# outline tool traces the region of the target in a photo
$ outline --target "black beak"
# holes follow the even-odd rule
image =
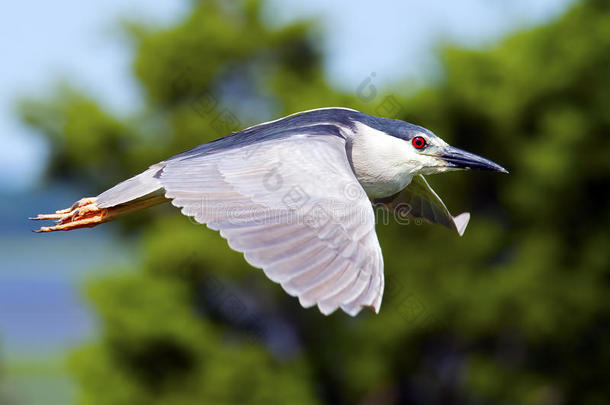
[[[494,162],[479,156],[450,146],[441,151],[437,156],[445,161],[448,167],[463,169],[465,169],[495,171],[504,173],[508,173],[508,171]]]

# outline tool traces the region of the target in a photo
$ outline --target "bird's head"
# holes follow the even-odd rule
[[[430,131],[422,127],[399,120],[375,117],[361,113],[354,113],[354,132],[351,149],[351,161],[357,178],[369,196],[375,197],[386,197],[397,193],[409,184],[414,176],[426,175],[458,170],[487,170],[507,173],[506,169],[487,159],[451,146]]]
[[[453,147],[430,131],[425,128],[402,121],[385,119],[377,124],[377,129],[385,135],[390,135],[395,141],[382,141],[386,136],[376,137],[376,143],[380,142],[385,144],[383,148],[387,151],[394,149],[391,153],[403,163],[412,175],[425,174],[433,174],[456,170],[488,170],[497,172],[508,173],[506,169],[496,163],[475,154]]]
[[[404,122],[401,122],[392,132],[393,136],[400,138],[406,145],[401,148],[402,152],[408,154],[407,158],[413,169],[411,173],[414,175],[421,174],[433,174],[457,170],[483,170],[507,173],[509,172],[499,165],[492,161],[472,153],[453,147],[430,131],[422,127]]]

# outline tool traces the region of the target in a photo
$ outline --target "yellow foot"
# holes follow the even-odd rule
[[[104,218],[107,213],[107,209],[100,209],[97,205],[95,198],[90,197],[81,199],[75,203],[69,208],[56,211],[54,214],[41,214],[29,219],[36,220],[56,220],[57,225],[49,227],[42,227],[34,232],[41,232],[64,231],[87,227],[92,227],[104,222]]]

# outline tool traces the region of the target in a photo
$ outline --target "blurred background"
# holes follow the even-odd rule
[[[610,2],[561,0],[517,1],[406,2],[242,1],[110,1],[88,5],[68,0],[46,3],[26,1],[7,4],[0,15],[0,197],[0,404],[270,404],[605,404],[610,402],[610,254]],[[342,106],[423,125],[454,145],[490,158],[510,170],[508,177],[489,173],[451,173],[428,179],[453,212],[471,211],[473,218],[463,238],[434,225],[379,225],[378,232],[385,259],[386,289],[380,315],[364,312],[354,319],[340,311],[326,318],[315,309],[306,310],[227,247],[220,235],[192,222],[170,207],[158,207],[97,228],[57,234],[34,235],[27,216],[67,206],[82,196],[91,196],[169,156],[243,127],[298,111],[327,106]]]

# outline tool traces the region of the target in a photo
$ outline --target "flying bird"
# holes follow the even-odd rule
[[[507,172],[504,168],[489,160],[451,146],[426,128],[399,120],[377,117],[347,108],[323,108],[301,112],[251,127],[197,147],[150,166],[147,170],[114,186],[95,197],[80,199],[69,208],[31,218],[39,220],[56,220],[56,226],[41,227],[37,232],[49,232],[95,226],[134,211],[169,201],[184,214],[220,233],[232,249],[243,253],[247,262],[263,271],[273,281],[280,284],[287,293],[298,298],[301,305],[306,308],[316,305],[326,316],[339,308],[354,317],[364,307],[379,312],[384,288],[383,257],[376,233],[373,204],[400,211],[400,215],[443,225],[462,235],[470,218],[469,212],[453,217],[423,176],[455,170],[471,169]]]

